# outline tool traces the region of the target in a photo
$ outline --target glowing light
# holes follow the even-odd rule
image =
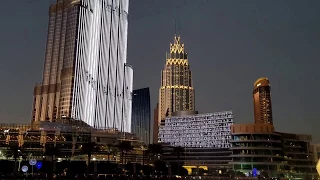
[[[24,167],[23,165],[21,169],[23,173],[24,171],[24,173],[28,171],[28,166],[24,165]]]
[[[32,166],[36,165],[37,161],[36,159],[30,159],[29,162],[30,165]]]
[[[36,168],[39,169],[43,168],[42,167],[42,162],[37,162],[36,164]]]

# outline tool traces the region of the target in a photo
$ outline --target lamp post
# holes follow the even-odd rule
[[[32,170],[32,177],[33,175],[33,166],[37,164],[37,160],[35,159],[30,159],[29,162],[30,166],[31,164]]]

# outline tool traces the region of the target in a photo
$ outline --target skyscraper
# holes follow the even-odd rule
[[[142,89],[138,89],[133,91],[132,110],[132,127],[131,125],[132,132],[142,139],[145,143],[150,143],[150,123],[151,119],[150,100],[150,93],[149,88],[144,88]]]
[[[253,96],[254,106],[254,119],[256,124],[268,124],[273,125],[272,111],[271,98],[271,92],[270,83],[268,79],[266,78],[259,78],[254,84]]]
[[[131,110],[133,71],[131,66],[126,63],[127,47],[128,12],[129,0],[115,0],[111,1],[105,0],[58,0],[50,5],[49,12],[49,20],[45,60],[42,83],[37,85],[34,90],[33,116],[32,121],[54,121],[61,118],[71,118],[84,121],[87,124],[96,128],[116,128],[122,131],[131,132]]]
[[[159,103],[157,103],[156,108],[154,110],[153,126],[153,143],[157,143],[158,141],[158,137],[159,129],[158,124],[159,126],[158,122],[159,114]]]
[[[188,56],[184,48],[184,44],[182,44],[180,40],[180,36],[174,36],[174,43],[170,45],[170,52],[166,54],[166,62],[163,72],[162,70],[161,86],[159,92],[159,113],[158,124],[167,116],[171,116],[172,112],[181,111],[192,111],[195,109],[194,100],[194,90],[192,85],[192,81],[191,72],[188,60]]]

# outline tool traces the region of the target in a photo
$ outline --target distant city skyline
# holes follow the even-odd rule
[[[234,2],[220,1],[194,1],[174,0],[152,1],[140,0],[130,4],[128,43],[128,62],[133,65],[135,72],[134,89],[150,86],[152,110],[156,105],[158,98],[158,93],[160,74],[165,59],[163,54],[168,48],[168,42],[172,39],[174,31],[174,17],[179,16],[181,24],[181,35],[190,52],[190,62],[192,66],[194,86],[196,90],[196,108],[201,112],[213,112],[229,109],[233,110],[235,123],[244,123],[253,122],[252,84],[258,77],[268,77],[272,83],[272,101],[273,119],[276,131],[312,134],[315,142],[320,142],[318,114],[317,108],[320,97],[318,93],[320,75],[316,73],[319,66],[319,38],[320,26],[318,22],[320,2],[311,0],[307,2],[284,0],[275,4],[265,1]],[[32,94],[34,83],[40,81],[43,67],[48,17],[48,6],[50,1],[39,0],[30,1],[3,1],[4,10],[0,12],[2,25],[1,41],[0,46],[2,50],[0,54],[1,63],[0,68],[0,79],[3,84],[1,91],[0,118],[2,123],[29,123],[31,114]],[[176,5],[182,5],[177,10]],[[14,7],[15,13],[11,12]]]

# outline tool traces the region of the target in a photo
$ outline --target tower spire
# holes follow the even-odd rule
[[[175,20],[174,24],[175,22],[175,27],[174,32],[175,30],[175,36],[180,36],[180,22],[179,9],[180,8],[176,7],[175,14]]]
[[[178,19],[178,36],[180,36],[180,19]]]
[[[174,22],[175,27],[174,32],[176,37],[177,33],[177,27],[176,22],[177,24],[176,19],[175,17],[175,24]]]

